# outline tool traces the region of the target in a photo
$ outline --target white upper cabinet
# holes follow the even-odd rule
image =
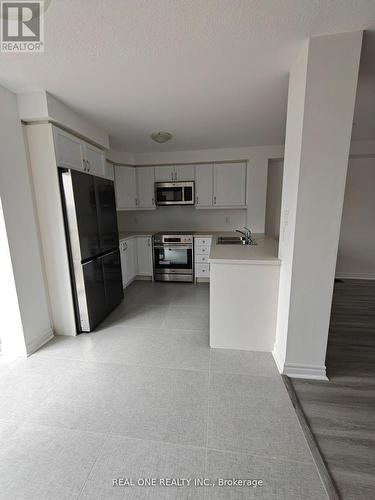
[[[105,176],[106,170],[106,164],[105,166],[106,161],[104,152],[96,147],[89,144],[84,144],[84,153],[86,164],[87,171],[94,175]]]
[[[195,170],[195,178],[196,200],[196,207],[212,207],[213,203],[213,164],[209,165],[196,165]]]
[[[111,178],[113,179],[113,174],[108,176],[108,171],[106,165],[105,155],[104,151],[78,138],[71,134],[56,127],[53,127],[54,142],[57,166],[60,167],[83,171],[94,175]]]
[[[246,207],[246,163],[223,163],[223,164],[214,164],[214,184],[213,203],[214,207],[224,207],[228,208],[235,207]]]
[[[194,165],[180,165],[176,166],[161,166],[155,167],[155,182],[166,182],[171,181],[175,182],[184,181],[194,181],[194,172],[195,168]]]
[[[152,250],[151,237],[139,237],[139,235],[136,239],[137,257],[137,261],[138,265],[137,274],[141,276],[152,276],[153,272]]]
[[[174,181],[175,179],[174,180],[175,173],[174,166],[158,166],[156,167],[155,168],[155,182],[163,182]]]
[[[67,168],[79,170],[85,170],[86,167],[84,163],[84,143],[79,139],[64,131],[54,127],[53,130],[54,142],[57,166]]]
[[[114,168],[113,164],[108,161],[106,161],[105,166],[105,177],[110,180],[114,181],[115,177],[114,176]]]
[[[156,208],[155,205],[154,188],[155,178],[154,167],[136,167],[137,190],[138,194],[137,198],[138,204],[138,208],[143,209],[152,209]]]
[[[116,201],[117,209],[122,210],[133,210],[137,208],[137,193],[136,172],[134,167],[120,166],[115,166],[115,181]]]
[[[179,166],[175,166],[174,173],[175,171],[175,181],[192,181],[194,180],[195,172],[195,166],[193,165],[177,165]]]

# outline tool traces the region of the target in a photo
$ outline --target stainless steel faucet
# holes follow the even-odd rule
[[[245,231],[237,230],[236,231],[243,235],[245,239],[245,241],[244,239],[245,245],[253,245],[254,243],[252,239],[252,233],[250,229],[246,227],[244,227]]]

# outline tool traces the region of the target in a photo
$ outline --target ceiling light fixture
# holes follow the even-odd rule
[[[150,135],[152,136],[150,136],[152,140],[158,143],[164,143],[172,139],[172,134],[168,132],[162,131],[158,131],[160,132],[155,132]]]

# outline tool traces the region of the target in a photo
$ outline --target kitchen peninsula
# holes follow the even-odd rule
[[[271,352],[275,341],[279,278],[280,262],[278,258],[278,244],[276,240],[264,234],[256,234],[252,236],[256,245],[223,245],[218,243],[218,237],[213,237],[209,259],[210,267],[210,346],[214,348],[220,348]]]

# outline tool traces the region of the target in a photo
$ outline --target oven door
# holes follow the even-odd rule
[[[168,183],[164,184],[160,184],[156,186],[156,201],[157,205],[171,205],[184,204],[184,188],[181,186],[172,186]]]
[[[193,250],[191,245],[179,245],[167,244],[162,245],[156,244],[154,247],[154,262],[155,274],[192,274]]]

